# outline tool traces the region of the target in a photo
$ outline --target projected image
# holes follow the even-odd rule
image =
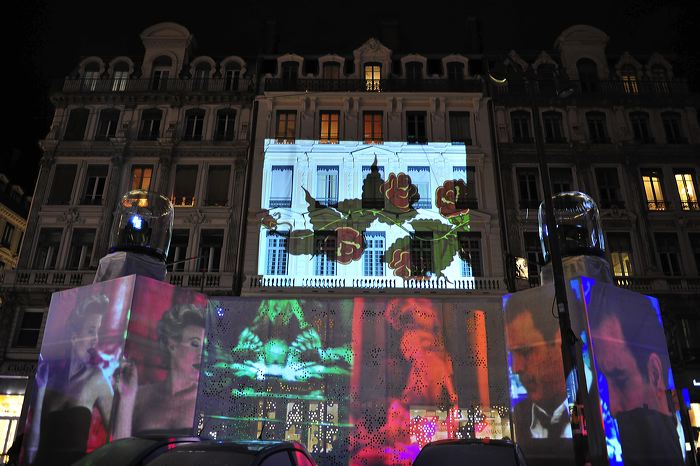
[[[505,379],[505,364],[489,366],[489,350],[486,337],[486,319],[484,311],[466,311],[454,305],[427,299],[270,300],[221,298],[218,309],[208,314],[208,331],[197,410],[201,418],[200,427],[203,436],[219,439],[259,438],[301,441],[311,451],[319,464],[388,465],[410,465],[422,446],[431,441],[445,438],[478,437],[499,438],[509,434],[507,391],[504,383],[501,398],[489,394],[497,391],[489,382],[489,371],[496,371],[498,380]]]
[[[611,464],[650,464],[685,465],[683,456],[685,441],[677,407],[673,400],[674,383],[657,299],[586,279],[584,285],[587,292],[585,296],[595,364],[608,445],[621,445],[622,459],[614,448],[608,448]]]
[[[405,280],[444,279],[453,283],[483,274],[477,234],[470,233],[470,209],[476,206],[474,171],[468,168],[465,145],[447,143],[411,144],[392,142],[376,145],[345,141],[337,144],[323,144],[313,141],[298,141],[294,144],[279,144],[266,139],[258,274],[265,276],[289,276],[302,281],[332,276],[361,278],[374,281],[391,277],[398,286],[407,286]]]
[[[123,358],[118,371],[115,387],[119,394],[119,402],[115,408],[115,417],[113,425],[113,439],[121,438],[150,431],[167,431],[175,433],[191,434],[193,430],[195,404],[200,371],[202,349],[205,335],[205,310],[207,306],[206,296],[187,289],[178,288],[162,282],[139,276],[139,282],[134,294]]]
[[[36,465],[68,465],[107,441],[110,426],[113,401],[113,380],[123,346],[130,300],[133,287],[133,277],[127,277],[56,293],[52,296],[41,349],[23,449],[24,463]]]

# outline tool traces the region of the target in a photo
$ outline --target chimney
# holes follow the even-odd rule
[[[388,48],[395,52],[399,49],[399,25],[398,20],[392,19],[390,20],[382,20],[380,27],[380,41]]]

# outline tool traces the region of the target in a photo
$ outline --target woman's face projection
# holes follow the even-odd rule
[[[86,363],[90,361],[92,355],[98,343],[100,326],[102,322],[102,316],[99,314],[88,314],[80,323],[79,327],[74,330],[72,337],[72,348],[73,356]]]
[[[173,369],[179,373],[196,382],[198,381],[202,349],[202,345],[204,334],[204,328],[196,325],[188,325],[183,328],[181,337],[179,341],[171,339],[168,346]]]

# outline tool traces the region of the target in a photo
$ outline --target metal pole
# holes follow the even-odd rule
[[[531,99],[531,108],[534,126],[534,135],[545,206],[547,235],[555,288],[555,295],[561,338],[561,349],[565,378],[569,378],[576,384],[573,395],[577,405],[583,406],[583,395],[582,390],[586,389],[584,369],[581,358],[576,358],[579,350],[576,346],[577,338],[572,330],[567,297],[565,280],[554,211],[552,201],[552,196],[549,173],[546,161],[539,109],[530,90],[529,91]],[[575,459],[577,466],[583,466],[590,461],[589,456],[588,440],[574,424],[571,416]],[[598,426],[590,425],[596,432]]]

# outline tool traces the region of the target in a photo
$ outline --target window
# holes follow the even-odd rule
[[[409,62],[405,64],[406,78],[410,80],[419,80],[423,78],[423,64],[419,62]]]
[[[538,173],[537,169],[531,168],[518,168],[516,171],[519,194],[519,201],[520,209],[534,208],[538,208],[540,203],[538,189]]]
[[[466,184],[466,192],[461,193],[461,195],[457,196],[456,203],[457,208],[461,209],[465,208],[476,209],[478,208],[475,167],[471,166],[455,166],[453,169],[453,175],[455,180],[463,180]]]
[[[599,91],[599,81],[596,62],[588,58],[582,58],[577,61],[577,69],[579,77],[581,89],[582,93],[590,93]]]
[[[677,276],[682,274],[680,258],[680,253],[677,234],[673,233],[655,233],[654,236],[658,252],[660,263],[664,274],[668,276]]]
[[[172,61],[170,57],[166,56],[160,56],[153,61],[153,68],[151,82],[151,90],[163,90],[167,88],[167,82],[170,68],[172,65]]]
[[[621,232],[612,232],[607,234],[607,248],[610,252],[611,264],[613,271],[614,277],[625,277],[633,275],[632,263],[631,259],[632,253],[631,242],[629,233]]]
[[[110,140],[109,138],[115,137],[120,115],[120,111],[116,109],[105,109],[100,112],[99,117],[95,140],[102,141]]]
[[[132,165],[131,176],[130,190],[141,190],[148,191],[150,187],[152,179],[153,171],[152,166],[148,165],[137,165],[133,166]]]
[[[652,81],[653,79],[655,86],[655,90],[660,94],[665,95],[669,93],[669,88],[667,71],[665,67],[661,65],[653,65],[651,68]]]
[[[336,236],[334,232],[327,232],[321,231],[314,234],[314,274],[322,276],[332,276],[336,275]]]
[[[82,90],[87,91],[96,91],[98,81],[100,77],[100,67],[99,63],[95,62],[90,63],[86,64],[82,78]]]
[[[324,79],[340,79],[340,63],[334,62],[327,62],[323,64],[322,75]]]
[[[335,111],[320,111],[320,143],[339,143],[339,112]]]
[[[95,241],[95,237],[96,231],[93,229],[74,229],[72,236],[69,251],[67,268],[70,270],[83,270],[89,268],[93,248]]]
[[[523,232],[524,252],[526,258],[528,262],[528,278],[531,285],[539,285],[539,276],[540,266],[544,264],[544,258],[538,232]]]
[[[109,166],[107,165],[88,165],[86,175],[86,180],[83,195],[81,200],[81,204],[86,205],[101,205],[103,198]]]
[[[205,205],[210,206],[226,206],[228,203],[228,198],[230,174],[230,166],[226,165],[214,165],[209,167],[208,173],[206,199],[205,200]]]
[[[217,119],[215,136],[215,140],[220,141],[231,141],[234,139],[235,127],[236,111],[231,109],[225,109],[217,111]]]
[[[186,111],[185,116],[185,125],[183,137],[183,140],[188,141],[198,141],[202,140],[203,128],[205,113],[205,111],[201,109],[191,109]]]
[[[15,229],[14,225],[13,225],[8,222],[5,225],[3,232],[2,238],[0,244],[0,246],[10,249]]]
[[[407,142],[410,144],[416,143],[421,144],[427,143],[426,128],[426,112],[406,112],[407,138]]]
[[[383,113],[380,111],[367,111],[363,113],[363,126],[364,142],[367,144],[381,144],[383,141]]]
[[[381,64],[375,63],[369,63],[364,66],[365,83],[367,91],[380,91],[381,69]]]
[[[681,117],[679,113],[673,112],[665,112],[661,114],[667,143],[672,144],[687,143],[687,140],[683,136],[681,129]]]
[[[603,167],[599,168],[595,168],[595,173],[598,189],[601,208],[607,209],[612,208],[624,208],[624,201],[622,200],[617,169],[613,167]]]
[[[682,210],[700,210],[699,204],[698,203],[697,192],[694,181],[694,171],[689,169],[682,170],[678,169],[674,171],[675,179],[680,199]]]
[[[286,62],[282,63],[282,79],[289,81],[294,81],[298,78],[299,72],[299,63],[291,61]]]
[[[460,142],[467,144],[467,145],[472,144],[470,129],[470,116],[469,112],[449,112],[449,125],[451,140],[453,143]]]
[[[514,143],[531,143],[532,139],[530,133],[530,113],[523,111],[513,111],[511,115],[512,135]]]
[[[147,109],[142,112],[141,123],[138,138],[140,140],[157,140],[160,135],[160,127],[162,116],[162,111],[158,109]]]
[[[70,111],[64,135],[64,140],[69,141],[82,141],[84,138],[90,111],[81,107]]]
[[[169,251],[168,250],[167,265],[168,271],[180,272],[185,270],[186,260],[185,262],[189,240],[189,229],[174,229],[172,234]]]
[[[572,191],[573,187],[573,180],[571,170],[570,168],[560,167],[549,168],[551,187],[553,194]]]
[[[34,255],[33,268],[39,270],[53,269],[55,267],[63,230],[62,228],[42,228],[39,234],[37,244]]]
[[[317,184],[316,199],[318,205],[325,206],[337,206],[338,202],[339,170],[339,166],[317,166]]]
[[[638,94],[639,90],[637,80],[637,73],[633,65],[627,65],[622,67],[621,72],[621,77],[623,85],[623,89],[625,93],[632,94]]]
[[[587,112],[586,117],[589,134],[590,143],[610,143],[607,130],[606,115],[602,112]]]
[[[190,207],[195,205],[195,196],[198,171],[198,165],[177,165],[175,173],[175,182],[173,194],[171,201],[175,207]]]
[[[542,113],[543,118],[545,141],[548,143],[560,143],[565,142],[563,131],[562,115],[560,112],[552,111]]]
[[[47,204],[54,205],[65,205],[70,204],[72,192],[77,170],[77,165],[69,164],[59,164],[55,166],[52,185],[47,202]]]
[[[277,112],[276,135],[276,139],[277,143],[293,144],[295,140],[296,128],[296,111],[285,110]]]
[[[384,196],[381,190],[384,182],[384,167],[375,165],[371,166],[362,166],[362,178],[363,182],[362,195],[362,207],[366,209],[383,209],[385,205],[384,200]]]
[[[267,257],[265,269],[265,274],[270,275],[287,275],[288,259],[288,237],[286,233],[267,231]]]
[[[542,63],[537,68],[537,76],[538,80],[537,82],[540,94],[552,96],[556,94],[557,89],[556,82],[557,69],[555,65],[546,63]]]
[[[193,90],[207,90],[211,67],[208,63],[199,63],[196,67],[193,78]]]
[[[406,173],[410,176],[412,184],[416,186],[420,197],[418,201],[412,206],[417,209],[419,208],[428,209],[432,208],[431,193],[430,166],[409,166]]]
[[[236,63],[228,63],[224,72],[224,90],[229,91],[235,91],[239,89],[240,81],[240,72],[241,74],[240,66]]]
[[[385,232],[365,232],[364,235],[365,248],[363,256],[363,272],[364,276],[384,276]]]
[[[477,232],[470,232],[468,233],[460,233],[458,238],[459,242],[459,254],[462,260],[461,273],[463,277],[478,277],[483,276],[481,246],[481,234]]]
[[[269,207],[270,208],[290,208],[292,204],[293,180],[293,166],[271,166],[271,173]]]
[[[693,251],[693,255],[695,260],[696,273],[700,275],[700,233],[690,233],[688,234],[691,247]]]
[[[113,69],[112,78],[112,92],[120,92],[125,91],[128,82],[129,76],[129,65],[125,62],[121,61],[114,65]]]
[[[205,229],[201,232],[199,251],[199,271],[204,272],[218,272],[220,269],[221,254],[223,243],[224,231],[220,229]]]
[[[15,347],[24,348],[36,348],[39,342],[39,338],[44,316],[44,312],[38,311],[24,311],[22,317],[17,335],[15,341]]]
[[[653,143],[654,141],[653,137],[651,137],[649,118],[649,114],[645,112],[630,112],[630,120],[633,132],[635,142],[642,143]]]
[[[464,64],[460,62],[448,62],[447,65],[447,76],[449,80],[454,81],[464,80]]]
[[[432,236],[432,232],[416,232],[410,242],[410,261],[411,275],[421,277],[432,275],[433,271],[433,265]]]
[[[662,174],[660,170],[656,169],[646,169],[642,171],[642,179],[648,210],[653,211],[662,211],[667,209],[667,206],[665,202],[662,187]]]

